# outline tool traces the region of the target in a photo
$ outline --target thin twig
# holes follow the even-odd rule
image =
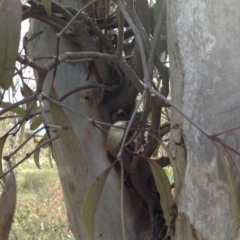
[[[0,117],[0,120],[2,120],[10,118],[18,118],[24,116],[22,115],[10,115],[8,116]]]
[[[27,159],[34,153],[42,147],[47,144],[53,141],[59,137],[57,134],[56,136],[52,138],[47,140],[41,144],[37,146],[34,150],[26,154],[26,156],[21,160],[19,162],[12,166],[12,170],[13,169],[15,168],[21,164]],[[7,175],[10,171],[9,169],[8,171],[7,171],[3,174],[0,176],[0,180],[1,179]]]
[[[217,142],[223,146],[225,147],[223,148],[226,148],[232,151],[238,155],[240,156],[240,152],[236,150],[224,142],[224,141],[217,137],[208,136],[210,140]]]
[[[96,2],[98,0],[93,0],[91,1],[78,11],[78,12],[64,28],[60,32],[56,34],[56,35],[59,40],[62,36],[70,26],[77,18],[82,11],[83,11],[89,6]]]
[[[47,118],[45,113],[44,106],[42,98],[42,94],[39,94],[38,97],[39,106],[41,111],[43,121],[43,125],[46,126],[47,124]]]
[[[178,112],[188,121],[194,126],[201,132],[208,137],[212,137],[213,136],[209,133],[196,123],[191,120],[180,108],[164,96],[152,88],[148,90],[150,91],[149,92],[153,94],[159,98],[163,100],[169,104]]]
[[[41,73],[45,72],[45,68],[39,65],[33,61],[27,56],[26,55],[22,55],[18,54],[17,57],[17,61],[21,63],[22,64],[26,65],[34,69],[39,72],[43,72]]]
[[[60,103],[61,102],[69,96],[77,92],[88,89],[95,88],[101,89],[102,91],[106,90],[109,91],[113,91],[115,90],[115,86],[113,85],[114,86],[109,86],[102,84],[87,84],[89,85],[85,85],[74,89],[70,91],[64,95],[60,98],[59,99]]]
[[[66,109],[70,111],[71,112],[72,112],[78,116],[86,119],[90,121],[92,121],[91,118],[89,118],[81,114],[77,113],[74,109],[67,106],[63,104],[58,101],[51,98],[43,95],[42,97],[44,101],[45,100],[46,100],[58,106]]]
[[[126,10],[124,3],[122,0],[118,0],[117,3],[118,3],[118,7],[120,8],[122,13],[127,21],[131,27],[137,40],[141,56],[143,67],[144,75],[144,79],[147,87],[151,87],[151,84],[149,80],[148,70],[147,66],[146,57],[143,45],[142,39],[140,36],[139,30],[138,29],[135,24]]]
[[[240,126],[238,126],[233,128],[217,133],[213,133],[212,135],[213,137],[216,136],[214,137],[219,136],[221,135],[224,134],[231,132],[240,128]]]
[[[123,35],[124,23],[124,18],[122,13],[119,9],[118,11],[118,34],[117,49],[116,54],[120,57],[122,56],[123,44],[123,43],[124,38],[123,40],[124,33]]]
[[[140,105],[145,97],[146,93],[147,95],[147,90],[145,89],[138,103],[137,103],[135,108],[130,119],[126,129],[124,133],[123,139],[121,143],[120,149],[117,155],[117,157],[119,160],[122,154],[123,149],[126,142],[127,136],[129,132],[130,128],[132,124],[138,109]]]
[[[46,128],[44,127],[42,127],[38,129],[32,134],[23,142],[11,153],[9,155],[3,156],[3,159],[7,161],[22,148],[26,143],[30,140],[39,132],[44,129]]]
[[[71,20],[73,16],[67,9],[58,3],[54,1],[52,1],[52,6],[53,10],[57,11],[58,12],[63,15],[63,17],[67,19],[67,20]]]
[[[140,33],[141,38],[143,42],[144,48],[148,55],[150,54],[151,46],[148,35],[147,34],[142,26],[140,21],[134,9],[133,4],[129,4],[126,6],[126,10],[131,17],[138,29]],[[155,60],[155,64],[163,79],[169,80],[168,79],[168,71],[167,69],[162,63],[156,55]]]
[[[0,116],[9,111],[15,108],[15,107],[19,107],[18,106],[23,104],[28,103],[37,99],[37,95],[33,94],[33,95],[22,100],[12,104],[12,105],[9,106],[0,111]]]
[[[159,15],[158,21],[157,21],[153,39],[151,45],[150,55],[148,61],[148,70],[150,79],[152,79],[153,70],[154,66],[154,62],[156,54],[156,52],[160,36],[164,22],[166,18],[166,0],[163,0],[163,1],[160,14]]]
[[[107,135],[108,135],[108,132],[103,128],[94,122],[92,122],[93,126],[97,127],[99,129]]]
[[[138,89],[139,92],[143,92],[143,85],[141,81],[136,74],[132,69],[125,61],[126,60],[120,59],[117,55],[113,55],[97,52],[68,52],[60,55],[58,60],[58,64],[67,60],[68,59],[72,60],[88,58],[94,60],[99,58],[99,59],[111,62],[116,64],[132,82],[134,86]],[[52,70],[55,66],[56,62],[55,60],[50,60],[45,66],[47,71],[48,71]]]

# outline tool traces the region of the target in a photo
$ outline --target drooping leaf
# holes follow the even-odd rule
[[[30,39],[28,39],[24,42],[24,46],[25,46],[30,42],[40,36],[43,32],[44,31],[41,31],[34,33],[28,38]]]
[[[92,240],[94,240],[94,217],[96,208],[102,191],[105,184],[107,178],[113,166],[114,165],[111,165],[101,173],[95,180],[90,187],[85,196],[82,208],[82,210],[81,214],[84,227],[86,231]]]
[[[152,120],[152,113],[151,111],[148,115],[148,121],[151,122]]]
[[[125,130],[127,121],[119,121],[115,123],[111,127],[108,134],[106,142],[106,150],[109,151],[113,150],[121,141],[123,137]],[[122,128],[117,128],[120,127]]]
[[[2,193],[0,199],[0,239],[3,240],[8,240],[10,230],[13,219],[15,207],[16,205],[16,181],[15,176],[12,170],[11,169],[10,174],[10,175]]]
[[[35,153],[34,151],[34,161],[36,165],[39,169],[41,168],[40,165],[39,161],[39,157],[41,149],[40,147]],[[36,146],[37,147],[43,143],[43,142],[47,141],[47,135],[45,134],[43,138],[40,140]],[[46,145],[41,148],[43,148],[48,146],[47,143]]]
[[[64,145],[69,151],[69,158],[72,159],[79,159],[79,156],[82,155],[79,141],[74,132],[73,129],[72,125],[68,117],[64,111],[61,107],[51,102],[49,102],[50,110],[52,119],[54,124],[55,124],[62,127],[64,126],[67,130],[59,130],[58,132],[59,136],[62,141]],[[57,101],[58,97],[56,93],[53,89],[51,89],[50,94],[51,98],[56,99]]]
[[[37,150],[34,154],[34,161],[36,165],[39,169],[41,169],[39,161],[39,157],[41,148]]]
[[[214,145],[217,147],[218,153],[222,163],[227,179],[230,193],[231,199],[231,203],[233,218],[233,225],[232,238],[230,239],[237,239],[237,234],[239,227],[239,216],[238,203],[238,199],[236,189],[236,184],[233,178],[231,170],[229,167],[229,165],[228,161],[221,148],[216,144]],[[230,155],[230,158],[234,156],[232,155]]]
[[[32,96],[34,93],[33,91],[27,84],[23,83],[23,89],[22,87],[21,91],[23,95],[23,96],[28,97]],[[31,112],[37,112],[38,110],[37,102],[36,101],[34,102],[27,103],[27,106],[30,107],[31,107]]]
[[[43,5],[48,15],[51,16],[52,10],[52,4],[51,0],[42,0]]]
[[[48,155],[49,163],[51,167],[52,168],[53,168],[52,157],[51,155],[52,153],[50,146],[48,150]]]
[[[21,2],[18,0],[1,0],[0,5],[0,75],[1,77],[0,81],[0,85],[5,91],[11,86],[14,71],[16,58],[18,50],[18,44],[19,44],[21,24],[22,12]]]
[[[153,157],[157,157],[159,153],[159,150],[160,146],[156,147],[156,148],[153,153],[152,156]]]
[[[1,138],[0,139],[0,175],[4,174],[3,173],[3,170],[2,157],[3,148],[6,140],[8,136],[9,135],[6,135]],[[2,180],[5,182],[6,182],[5,176]]]
[[[18,140],[19,143],[22,143],[23,140],[25,135],[25,130],[26,122],[23,122],[22,126],[20,128],[20,132]]]
[[[25,110],[20,107],[19,108],[18,106],[14,108],[10,110],[10,111],[20,115],[24,115],[25,114]],[[0,107],[1,108],[5,109],[5,108],[10,106],[13,104],[9,102],[1,102]]]
[[[176,166],[176,162],[173,158],[171,153],[166,145],[162,142],[161,145],[166,152],[171,164],[173,171],[174,182],[175,186],[178,186],[179,177],[178,176],[178,172]]]
[[[168,231],[170,231],[171,223],[174,217],[174,204],[173,197],[171,193],[171,188],[169,180],[165,172],[162,168],[156,161],[153,160],[149,161],[149,162],[153,175],[156,185],[157,189],[160,194],[161,198],[160,200],[161,206],[163,210],[164,217],[166,222],[165,223],[167,227],[168,225]]]
[[[34,131],[35,130],[43,123],[43,120],[42,115],[38,115],[40,116],[35,117],[33,121],[32,122],[31,124],[30,122],[30,130]]]

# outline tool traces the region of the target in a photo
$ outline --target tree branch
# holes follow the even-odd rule
[[[32,95],[32,96],[26,98],[22,100],[12,104],[12,105],[9,106],[0,111],[0,116],[9,111],[18,106],[32,101],[37,100],[37,96],[36,95]]]
[[[45,73],[46,70],[44,68],[33,61],[27,56],[26,55],[22,55],[18,54],[17,57],[17,61],[21,63],[22,64],[26,65],[34,69],[40,73]]]
[[[90,85],[85,85],[74,89],[70,91],[64,95],[60,98],[59,99],[60,102],[64,100],[66,98],[74,93],[84,90],[92,88],[104,89],[105,90],[111,91],[115,90],[113,88],[113,86],[109,86],[101,84],[88,84]]]
[[[78,12],[71,20],[62,30],[62,31],[57,34],[57,38],[61,38],[62,36],[71,25],[77,18],[81,12],[82,12],[89,6],[96,2],[98,0],[93,0],[91,1],[78,11]]]
[[[143,67],[144,74],[144,78],[145,82],[148,87],[151,87],[150,80],[149,82],[149,77],[147,69],[147,65],[146,58],[145,54],[142,40],[140,36],[139,30],[134,23],[126,10],[125,6],[122,0],[118,0],[117,2],[119,7],[125,18],[128,22],[132,29],[137,40],[141,56]],[[131,5],[130,3],[129,5]]]
[[[132,82],[139,92],[143,92],[143,85],[140,80],[128,64],[122,59],[121,59],[115,55],[111,55],[97,52],[68,52],[60,55],[58,59],[59,63],[63,62],[68,59],[75,59],[73,60],[80,59],[88,58],[93,59],[99,59],[111,62],[116,64],[127,76]],[[46,67],[47,71],[48,71],[52,70],[55,66],[55,60],[53,60],[48,62],[45,67]]]
[[[119,9],[118,12],[119,10],[118,15],[119,13],[118,18],[118,33],[117,48],[116,54],[120,57],[122,56],[123,44],[123,40],[125,39],[123,39],[124,18],[122,13]]]
[[[41,144],[32,151],[26,154],[26,156],[21,160],[19,162],[12,166],[12,169],[14,169],[21,164],[27,159],[34,153],[39,150],[39,149],[45,145],[50,143],[59,137],[57,134],[56,136],[52,138],[47,140]],[[9,170],[5,172],[5,173],[0,176],[0,180],[1,179],[7,175],[11,170],[10,168]]]
[[[154,66],[154,62],[156,54],[156,52],[159,40],[163,25],[166,19],[166,0],[163,0],[163,1],[160,14],[159,15],[158,22],[157,20],[156,27],[154,33],[154,37],[152,41],[152,47],[151,45],[150,55],[148,61],[148,70],[150,79],[152,79],[153,70]]]
[[[141,25],[140,21],[139,21],[138,17],[135,12],[133,6],[130,4],[129,3],[126,7],[126,10],[131,17],[134,23],[138,29],[140,34],[140,36],[143,42],[144,48],[148,55],[150,54],[151,46],[150,42],[149,41],[148,37],[146,33]],[[163,79],[166,79],[168,82],[168,70],[162,63],[156,55],[155,57],[155,64]]]

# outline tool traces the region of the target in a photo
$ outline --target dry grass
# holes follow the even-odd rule
[[[14,217],[14,221],[10,235],[10,240],[48,240],[52,239],[56,240],[61,239],[74,239],[68,225],[67,216],[65,209],[64,202],[56,166],[51,169],[48,159],[48,149],[42,149],[40,155],[40,161],[41,169],[38,169],[35,164],[32,157],[26,161],[14,170],[17,181],[17,204]],[[31,140],[11,159],[13,165],[21,159],[36,146],[36,140]],[[9,136],[4,146],[3,155],[6,155],[12,152],[24,138],[15,140],[12,136]],[[10,120],[2,120],[0,124],[0,136],[2,136],[12,125]],[[3,160],[3,166],[7,165]],[[0,185],[0,187],[0,193],[2,190]],[[42,138],[38,138],[37,141],[38,141]]]
[[[41,170],[38,169],[31,164],[25,164],[24,169],[19,169],[17,172],[17,182],[18,186],[16,210],[12,227],[13,231],[11,233],[10,240],[30,240],[67,239],[74,239],[69,228],[60,184],[57,175],[56,168],[52,169],[48,168]]]

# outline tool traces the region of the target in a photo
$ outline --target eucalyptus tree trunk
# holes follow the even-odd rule
[[[186,115],[205,130],[209,135],[227,130],[239,125],[239,81],[240,71],[239,64],[240,56],[239,52],[240,38],[239,24],[240,20],[239,10],[240,4],[238,0],[225,1],[221,0],[206,1],[190,0],[181,1],[167,1],[168,44],[170,60],[170,72],[172,95],[172,101],[181,108]],[[178,209],[178,215],[175,226],[175,234],[173,238],[177,240],[196,239],[216,240],[239,239],[234,233],[236,219],[233,220],[237,210],[232,203],[233,199],[230,192],[230,188],[221,159],[221,154],[217,150],[211,140],[198,130],[177,112],[172,110],[172,123],[181,122],[181,130],[172,130],[171,141],[171,150],[178,172],[178,180],[175,184],[175,196]],[[236,130],[219,136],[223,140],[233,148],[239,151],[240,131]],[[235,183],[239,183],[239,174],[235,174],[236,168],[232,167],[233,162],[228,156],[230,171]],[[239,184],[236,192],[239,197]],[[239,158],[236,154],[235,159],[239,162]]]
[[[90,239],[83,228],[81,216],[81,210],[84,197],[90,185],[97,176],[110,165],[105,146],[106,134],[91,123],[86,117],[105,122],[108,120],[108,109],[102,107],[99,103],[102,94],[100,90],[89,89],[73,94],[61,103],[74,110],[74,112],[64,109],[66,124],[69,130],[65,131],[70,136],[66,142],[60,138],[53,142],[52,146],[53,154],[57,167],[61,183],[69,221],[75,239]],[[120,206],[120,172],[112,169],[105,185],[98,204],[95,217],[95,239],[112,239],[119,240],[123,239],[121,227]],[[98,76],[93,71],[88,74],[90,67],[85,63],[77,63],[73,65],[63,63],[57,67],[57,74],[53,81],[53,70],[48,74],[43,87],[43,94],[48,95],[53,84],[59,98],[75,88],[93,83],[97,83]],[[125,188],[124,193],[124,208],[126,235],[127,239],[135,240],[144,239],[144,237],[150,229],[149,219],[147,211],[143,209],[142,201],[132,189]],[[37,20],[33,19],[31,21],[29,35],[40,31],[44,31],[40,36],[29,44],[29,54],[33,58],[56,55],[57,47],[56,32],[51,28]],[[66,38],[62,38],[60,42],[60,50],[59,54],[66,52],[74,52],[83,50],[79,46]],[[83,1],[65,1],[65,4],[79,9],[85,4]],[[44,64],[49,60],[40,60],[39,63]],[[51,114],[48,117],[48,121],[52,123]],[[50,131],[51,136],[55,135]],[[64,126],[64,120],[61,125]],[[62,116],[58,116],[60,120]]]

